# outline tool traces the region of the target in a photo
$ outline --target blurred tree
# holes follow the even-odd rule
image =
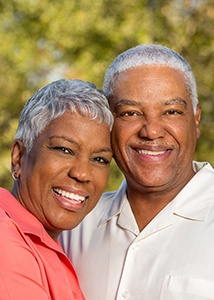
[[[71,78],[77,78],[94,82],[101,89],[105,70],[117,54],[140,43],[160,43],[170,47],[182,54],[190,63],[197,78],[200,101],[204,112],[201,128],[202,135],[198,144],[196,158],[202,160],[209,160],[214,164],[213,150],[214,146],[214,118],[213,114],[214,104],[213,92],[214,86],[213,65],[214,42],[213,38],[214,20],[214,13],[213,0],[202,1],[168,0],[124,0],[120,2],[113,0],[94,0],[93,3],[87,0],[9,0],[0,0],[0,38],[2,42],[0,49],[0,66],[1,70],[0,85],[0,161],[0,185],[10,189],[12,183],[10,172],[10,159],[9,148],[14,135],[20,111],[27,100],[37,89],[48,82],[62,77]],[[112,174],[109,182],[108,189],[116,189],[122,179],[122,175],[113,162],[112,167]]]

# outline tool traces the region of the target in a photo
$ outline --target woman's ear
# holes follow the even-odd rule
[[[13,178],[16,180],[21,176],[21,169],[24,159],[24,155],[26,151],[26,150],[22,141],[20,140],[14,140],[11,147],[11,165]]]

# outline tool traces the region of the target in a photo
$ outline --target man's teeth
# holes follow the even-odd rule
[[[77,194],[70,193],[66,191],[56,188],[53,190],[60,195],[61,195],[69,199],[74,200],[80,201],[84,201],[86,198]]]
[[[154,151],[142,150],[138,150],[136,151],[140,154],[150,155],[153,156],[160,155],[165,153],[165,151]]]

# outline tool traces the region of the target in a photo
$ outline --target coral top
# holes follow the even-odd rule
[[[0,187],[0,298],[3,300],[22,300],[26,299],[37,300],[45,300],[49,299],[54,300],[72,300],[74,299],[83,300],[84,297],[80,289],[76,274],[70,262],[64,253],[59,243],[53,240],[48,234],[38,219],[29,212],[15,199],[11,193]]]

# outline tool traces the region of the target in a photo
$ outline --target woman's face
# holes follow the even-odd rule
[[[110,143],[110,132],[107,124],[100,124],[95,120],[90,120],[76,113],[66,112],[60,117],[52,121],[44,130],[35,141],[32,149],[28,156],[25,152],[22,157],[23,146],[20,141],[15,141],[12,148],[12,158],[13,168],[18,169],[19,179],[15,183],[13,194],[26,209],[38,218],[52,238],[56,239],[62,230],[71,229],[78,225],[83,218],[95,207],[107,183],[109,176],[110,162],[112,157],[112,153]]]

